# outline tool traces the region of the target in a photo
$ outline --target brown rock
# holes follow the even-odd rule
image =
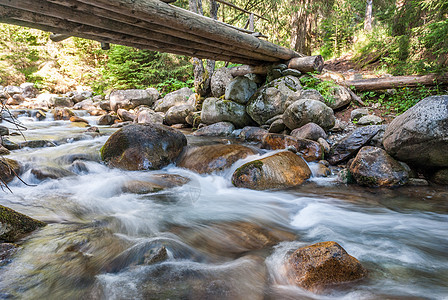
[[[3,181],[7,183],[11,181],[15,178],[16,174],[19,174],[21,169],[20,165],[17,161],[10,159],[6,158],[2,158],[0,162],[0,176]]]
[[[245,140],[243,141],[251,142],[249,141],[261,142],[265,136],[268,132],[268,131],[259,127],[247,126],[240,131],[239,138]]]
[[[303,288],[316,293],[322,292],[327,288],[337,285],[356,281],[364,278],[367,274],[366,270],[357,259],[349,255],[338,243],[330,241],[331,242],[323,242],[300,248],[291,255],[288,264],[289,270],[295,284]]]
[[[286,188],[300,185],[311,176],[311,171],[303,158],[289,151],[283,151],[264,158],[246,163],[235,171],[232,177],[232,182],[235,186],[258,190]]]
[[[222,144],[215,145],[210,145],[191,148],[186,151],[181,157],[179,162],[177,165],[180,167],[189,169],[202,174],[205,173],[210,173],[223,170],[231,167],[235,162],[248,156],[256,154],[256,151],[245,146],[233,144],[228,145]]]
[[[280,134],[266,134],[262,141],[262,147],[266,149],[273,150],[293,148],[297,152],[301,154],[305,160],[309,162],[323,159],[323,153],[320,144],[312,140],[300,139],[291,136]]]
[[[118,120],[118,117],[114,115],[107,114],[100,117],[98,121],[98,125],[110,125],[114,124],[115,121]]]
[[[54,109],[54,120],[69,120],[72,116],[76,116],[75,115],[71,110],[67,108],[62,108],[58,107]]]
[[[86,120],[80,117],[76,116],[71,116],[70,119],[71,122],[79,122],[88,124],[90,123]]]

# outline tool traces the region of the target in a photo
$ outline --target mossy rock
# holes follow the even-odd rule
[[[13,210],[6,207],[0,205],[0,241],[10,242],[14,242],[18,240],[27,234],[37,229],[46,225],[46,223],[36,220]]]

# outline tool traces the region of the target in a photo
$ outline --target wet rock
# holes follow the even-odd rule
[[[66,177],[75,176],[76,174],[70,171],[61,168],[49,167],[37,167],[39,168],[35,168],[31,169],[31,174],[33,174],[36,178],[40,180],[53,179],[58,179]]]
[[[416,178],[409,178],[407,185],[412,186],[428,186],[429,184],[429,183],[426,179]]]
[[[266,124],[266,121],[277,115],[283,114],[286,110],[289,96],[293,96],[297,97],[296,92],[302,89],[300,82],[296,77],[290,76],[282,77],[273,81],[259,89],[257,91],[250,99],[247,105],[247,112],[252,119],[260,125]]]
[[[350,171],[358,184],[372,187],[387,186],[385,187],[397,186],[406,184],[409,178],[409,174],[405,167],[404,167],[394,159],[383,149],[369,146],[364,146],[358,153],[350,167]]]
[[[314,123],[307,123],[301,127],[293,130],[290,135],[297,138],[303,139],[307,139],[311,140],[316,141],[320,138],[327,138],[327,135],[323,129],[318,125]]]
[[[11,97],[6,101],[6,105],[11,106],[15,106],[20,105],[20,102],[15,99]]]
[[[134,124],[122,128],[111,135],[100,151],[102,159],[111,166],[129,170],[143,170],[160,169],[175,161],[182,151],[187,142],[185,137],[181,132],[159,124]]]
[[[88,174],[89,172],[89,170],[87,166],[83,161],[77,160],[76,159],[69,167],[69,171],[79,175],[80,174]]]
[[[89,133],[100,133],[100,131],[98,127],[94,126],[93,126],[89,128],[84,132]]]
[[[8,139],[4,138],[1,139],[2,144],[5,148],[12,151],[13,150],[21,149],[20,148],[20,146],[16,143],[13,142]]]
[[[337,177],[338,182],[346,184],[352,184],[356,183],[356,182],[353,176],[348,168],[344,169],[343,169],[338,172],[338,179]]]
[[[120,119],[121,120],[125,122],[127,121],[132,122],[135,120],[136,116],[137,115],[124,109],[118,109],[117,112],[117,114]]]
[[[425,98],[401,115],[395,118],[388,126],[385,132],[383,143],[387,152],[398,160],[402,161],[425,168],[432,167],[448,167],[448,133],[448,95],[442,96],[433,96]]]
[[[70,98],[66,97],[61,97],[57,96],[59,97],[52,97],[50,100],[50,106],[55,107],[72,107],[74,104],[72,100]]]
[[[13,210],[4,206],[0,205],[0,241],[13,242],[17,241],[27,234],[37,229],[46,225],[45,223],[34,219]]]
[[[37,120],[41,121],[46,119],[46,112],[42,110],[38,110],[35,114],[34,116]]]
[[[103,110],[107,111],[111,111],[112,110],[110,104],[110,100],[104,100],[99,102],[99,107]]]
[[[176,227],[170,230],[191,246],[208,252],[218,253],[224,256],[232,256],[246,252],[263,249],[273,246],[283,241],[290,241],[296,238],[293,232],[281,227],[270,224],[265,224],[253,223],[245,221],[235,221],[233,222],[215,222],[204,225],[191,227]]]
[[[20,164],[16,160],[5,158],[1,158],[0,167],[0,176],[1,180],[7,183],[13,180],[16,176],[16,174],[19,175],[21,170],[21,168]]]
[[[30,83],[28,82],[20,85],[20,87],[22,90],[22,95],[26,98],[36,98],[38,92],[37,88],[34,87],[34,83]]]
[[[374,115],[367,115],[360,118],[357,123],[359,125],[376,125],[382,123],[382,118]]]
[[[314,177],[327,177],[331,175],[331,170],[326,166],[323,164],[319,163],[312,166],[310,166],[310,168]]]
[[[174,106],[169,109],[166,113],[165,118],[165,122],[167,125],[182,124],[187,124],[186,118],[195,111],[195,107],[190,105],[180,105],[178,106]]]
[[[269,133],[267,130],[258,127],[246,126],[241,131],[238,136],[241,139],[248,142],[253,142],[253,141],[257,142],[261,142],[265,136],[265,135]]]
[[[59,107],[55,108],[53,113],[54,115],[54,120],[69,120],[72,116],[76,116],[75,115],[71,110],[67,108],[62,108]]]
[[[219,172],[229,168],[237,161],[246,157],[257,153],[256,151],[245,146],[233,144],[228,145],[226,144],[218,144],[216,145],[209,145],[189,148],[181,157],[177,165],[182,168],[186,168],[202,174],[207,173]]]
[[[220,122],[207,126],[203,127],[195,131],[193,135],[198,136],[225,136],[223,137],[231,136],[233,131],[235,130],[235,126],[232,123],[228,122]]]
[[[34,140],[32,141],[28,141],[19,143],[19,148],[27,148],[25,147],[32,148],[36,148],[51,147],[55,147],[56,145],[54,142],[46,140]]]
[[[0,155],[9,155],[10,153],[10,151],[2,145],[0,145]]]
[[[351,99],[352,99],[350,94],[346,88],[342,86],[336,86],[332,89],[331,90],[330,94],[331,100],[329,101],[325,101],[325,104],[334,110],[336,110],[345,106],[346,106],[351,103]]]
[[[368,110],[365,108],[358,108],[353,110],[350,115],[351,116],[351,120],[354,121],[358,120],[362,117],[368,115]]]
[[[430,176],[430,180],[435,183],[443,185],[448,185],[448,168],[444,168],[436,171]]]
[[[257,84],[248,78],[244,76],[240,76],[233,79],[227,86],[225,92],[225,100],[231,100],[240,104],[244,105],[248,102],[251,97],[257,90]]]
[[[141,109],[137,112],[136,121],[137,123],[142,124],[151,124],[153,123],[158,124],[162,124],[164,119],[163,115],[161,113],[157,113],[153,111],[154,110],[147,108],[143,108],[145,109]]]
[[[383,127],[378,125],[369,126],[358,128],[350,134],[338,142],[333,145],[330,150],[328,161],[333,165],[341,163],[356,155],[359,149],[368,144],[373,138]]]
[[[17,245],[9,243],[0,243],[0,267],[1,267],[9,263],[10,262],[10,258],[19,250],[19,247]]]
[[[172,92],[168,94],[163,98],[158,100],[154,103],[154,111],[157,112],[162,112],[166,113],[171,107],[181,105],[194,105],[194,103],[189,103],[189,99],[190,97],[194,92],[190,89],[186,87],[179,90]]]
[[[26,101],[25,97],[21,94],[15,94],[12,98],[19,104],[24,103],[22,102]]]
[[[150,94],[145,90],[135,89],[129,89],[127,90],[117,90],[113,91],[110,95],[110,106],[111,110],[116,111],[121,108],[127,110],[132,109],[140,105],[145,105],[152,106],[157,99],[154,99],[154,95]]]
[[[99,126],[105,126],[114,124],[117,119],[118,121],[118,117],[115,115],[107,114],[100,117],[97,122]]]
[[[317,140],[317,142],[321,145],[323,152],[327,155],[329,153],[331,148],[327,141],[322,137]]]
[[[98,107],[96,106],[95,106],[92,99],[90,98],[85,100],[84,100],[77,103],[73,106],[73,109],[78,110],[94,110]]]
[[[246,163],[235,171],[232,177],[232,182],[236,187],[240,187],[258,190],[275,189],[287,188],[299,185],[311,176],[311,172],[305,161],[299,156],[289,151],[277,153],[268,157]]]
[[[340,245],[335,242],[323,242],[300,248],[291,255],[288,262],[288,268],[295,284],[305,289],[316,293],[320,293],[331,287],[338,285],[357,281],[367,276],[367,271],[356,258],[349,255]]]
[[[141,194],[145,194],[152,193],[160,191],[164,189],[164,187],[158,184],[151,182],[139,180],[131,180],[133,181],[128,181],[124,184],[122,188],[122,192],[126,193]]]
[[[76,116],[72,116],[71,118],[70,116],[70,121],[73,122],[80,122],[88,124],[90,123],[86,120],[80,117]]]
[[[291,136],[280,134],[268,134],[263,137],[262,144],[262,148],[270,150],[289,149],[301,154],[306,161],[314,161],[319,160],[323,158],[323,153],[320,145],[316,142],[311,140],[301,139],[295,138]]]
[[[278,118],[280,119],[275,120],[270,126],[268,131],[271,133],[278,133],[282,132],[286,129],[286,125],[284,123],[282,118]]]
[[[126,126],[129,125],[133,124],[133,122],[131,121],[123,121],[117,120],[112,126],[111,124],[111,128],[121,128]]]
[[[214,72],[212,76],[210,86],[211,84],[211,90],[213,97],[219,98],[220,97],[225,94],[226,88],[229,84],[232,81],[233,77],[230,73],[230,70],[224,67],[222,67]]]
[[[246,112],[246,108],[245,106],[229,100],[225,100],[217,98],[207,98],[204,102],[202,108],[201,119],[203,123],[207,124],[211,124],[221,122],[230,122],[236,126],[234,127],[241,128],[250,124],[251,120],[249,116]]]
[[[283,115],[283,119],[287,127],[292,130],[303,126],[309,123],[315,123],[324,129],[327,130],[335,126],[335,119],[334,114],[332,109],[327,106],[322,102],[310,99],[301,99],[291,104],[285,111]]]
[[[9,135],[9,128],[4,126],[1,126],[0,124],[0,136],[4,136]]]

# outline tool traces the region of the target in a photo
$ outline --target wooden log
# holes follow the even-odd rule
[[[213,48],[203,44],[197,44],[193,42],[152,32],[148,32],[148,30],[121,23],[116,21],[102,18],[86,12],[78,12],[73,10],[68,7],[49,3],[36,4],[35,0],[23,0],[8,4],[8,6],[31,12],[38,11],[46,16],[59,18],[79,24],[85,24],[97,28],[103,29],[111,32],[110,28],[119,33],[134,36],[138,44],[145,44],[141,42],[142,38],[150,41],[153,45],[158,47],[159,51],[174,53],[177,49],[181,50],[182,48],[187,49],[187,53],[196,50],[203,53],[208,52],[215,53],[214,57],[218,57],[222,54],[223,58],[236,57],[244,58],[242,55],[237,55],[225,49]],[[271,61],[276,59],[259,55],[258,58]],[[256,60],[252,58],[247,57],[248,60]],[[10,1],[0,0],[1,3]],[[73,24],[72,27],[76,27],[79,25]],[[240,62],[245,60],[238,59]],[[133,42],[128,40],[128,42]],[[252,56],[257,57],[257,55]]]
[[[318,56],[310,56],[291,58],[293,59],[289,60],[287,64],[289,68],[298,70],[303,73],[314,72],[318,72],[318,73],[322,72],[324,65],[324,61],[322,56],[320,55],[316,55]]]
[[[107,18],[139,28],[142,28],[153,33],[161,34],[179,38],[191,42],[204,45],[209,49],[225,49],[236,56],[249,57],[254,60],[262,60],[266,58],[266,56],[260,57],[254,52],[243,47],[239,47],[240,43],[234,44],[227,44],[212,40],[206,37],[193,34],[190,32],[185,32],[173,29],[153,23],[147,22],[146,20],[138,19],[131,12],[127,12],[121,9],[107,8],[103,5],[96,6],[97,4],[90,1],[86,1],[87,4],[79,2],[83,0],[46,0],[49,2],[69,7],[72,9],[76,6],[76,10],[85,13],[90,13],[99,16],[107,16]],[[276,61],[279,59],[272,57],[266,60],[269,61]]]
[[[415,87],[420,85],[429,86],[433,86],[439,84],[448,84],[448,73],[442,74],[434,74],[415,76],[400,76],[379,78],[363,79],[358,80],[346,81],[341,83],[346,86],[354,89],[357,91],[364,91],[383,90],[395,88],[408,87]]]
[[[243,76],[247,74],[253,74],[266,75],[268,70],[268,66],[266,65],[251,66],[249,65],[242,65],[244,66],[240,66],[229,68],[229,70],[232,76],[236,77],[237,76]]]
[[[86,3],[101,7],[121,13],[126,14],[145,21],[167,27],[175,30],[194,34],[200,37],[204,37],[230,45],[239,45],[243,48],[252,51],[277,58],[278,61],[290,59],[299,56],[296,52],[260,39],[250,35],[241,33],[237,30],[230,28],[212,19],[198,15],[178,7],[171,6],[158,0],[80,0],[80,2]]]
[[[96,40],[100,42],[115,43],[138,48],[164,52],[168,52],[181,55],[194,56],[205,58],[226,59],[241,63],[246,63],[251,58],[243,57],[239,57],[223,50],[218,50],[218,53],[213,53],[214,49],[209,50],[198,50],[193,48],[175,45],[143,39],[138,37],[130,36],[97,28],[90,26],[72,22],[27,11],[6,7],[0,5],[0,16],[5,18],[14,19],[18,21],[23,21],[26,26],[38,28],[35,23],[47,26],[46,28],[51,28],[51,31],[61,33],[62,30],[65,34]],[[253,60],[252,63],[260,63],[260,61]]]

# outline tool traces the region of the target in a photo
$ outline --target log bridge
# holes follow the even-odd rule
[[[274,44],[259,38],[251,31],[240,29],[224,23],[169,4],[164,2],[174,2],[169,0],[162,1],[158,0],[0,0],[0,22],[33,28],[69,36],[75,36],[98,41],[104,43],[120,44],[137,48],[207,59],[233,62],[249,65],[247,72],[265,73],[267,65],[286,63],[289,68],[297,69],[303,72],[321,71],[324,63],[321,56],[304,56],[292,50]],[[244,72],[240,67],[239,72]]]

